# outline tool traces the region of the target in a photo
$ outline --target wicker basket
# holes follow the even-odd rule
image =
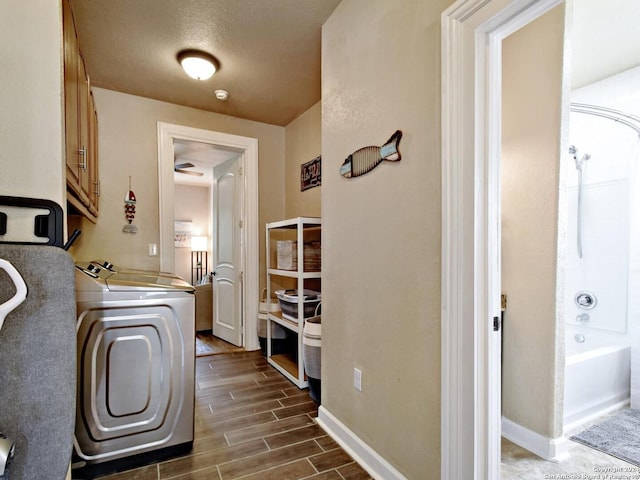
[[[280,306],[279,302],[277,298],[271,298],[267,302],[266,295],[266,287],[262,292],[260,299],[259,306],[259,313],[272,313],[280,311]]]
[[[273,313],[281,311],[278,299],[271,298],[267,302],[266,293],[266,288],[261,293],[259,307],[257,331],[262,354],[266,357],[267,349],[267,317],[268,313]],[[286,330],[275,322],[270,322],[271,330],[270,334],[271,340],[271,354],[277,354],[287,352],[287,343],[288,345]]]

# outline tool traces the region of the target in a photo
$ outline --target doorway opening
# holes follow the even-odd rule
[[[442,314],[442,458],[441,479],[500,479],[501,435],[501,372],[500,319],[501,315],[500,230],[501,74],[501,56],[502,40],[559,4],[560,0],[459,0],[442,14],[442,144],[443,217]]]
[[[255,350],[259,348],[257,333],[257,317],[259,292],[258,265],[258,159],[257,140],[258,139],[158,122],[158,151],[160,239],[159,252],[162,270],[174,271],[176,266],[175,251],[175,223],[177,219],[174,212],[176,197],[174,175],[175,160],[174,145],[194,146],[191,142],[228,152],[237,160],[241,175],[238,180],[241,189],[237,201],[237,231],[234,235],[234,245],[238,246],[238,254],[235,265],[237,274],[239,291],[237,308],[233,308],[238,317],[241,334],[238,341],[246,350]],[[211,203],[215,205],[214,199],[215,182],[212,178],[214,186],[211,190]],[[215,257],[208,267],[215,273]],[[214,255],[218,249],[210,241]],[[189,166],[186,171],[198,171]],[[212,239],[215,235],[215,225],[213,225]]]
[[[499,316],[501,276],[500,188],[502,40],[558,5],[560,0],[490,1],[458,1],[443,14],[443,102],[442,106],[443,136],[443,356],[442,478],[499,478],[501,401],[500,396],[500,344],[492,328],[492,318]],[[562,456],[564,447],[551,438],[539,435],[534,439],[547,457]],[[535,388],[534,379],[523,379],[523,389]],[[473,425],[473,435],[464,438],[464,425]],[[554,428],[562,435],[562,410]],[[566,135],[560,142],[562,154],[566,156]],[[569,111],[568,94],[562,106],[563,113]],[[563,351],[551,353],[560,359]],[[561,361],[554,367],[564,369]],[[562,398],[562,384],[557,397]]]

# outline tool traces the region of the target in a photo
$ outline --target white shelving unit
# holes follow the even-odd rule
[[[266,224],[266,236],[267,298],[270,298],[274,290],[274,283],[285,284],[294,282],[294,288],[301,292],[305,289],[305,282],[315,281],[320,285],[321,271],[304,271],[304,243],[311,239],[320,241],[321,233],[321,219],[313,217],[299,217],[291,219]],[[304,295],[298,295],[298,322],[292,321],[282,316],[281,312],[267,313],[267,361],[301,389],[309,386],[304,370],[303,357],[304,299]],[[297,270],[285,270],[274,268],[276,255],[274,247],[275,241],[273,237],[280,234],[297,241]],[[297,347],[295,352],[272,354],[271,322],[275,322],[296,335]]]

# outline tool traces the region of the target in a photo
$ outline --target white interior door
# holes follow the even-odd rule
[[[214,168],[213,199],[213,215],[214,255],[213,262],[214,314],[212,330],[214,335],[238,346],[242,345],[243,326],[242,291],[242,248],[243,244],[242,231],[242,202],[241,157],[224,162]]]

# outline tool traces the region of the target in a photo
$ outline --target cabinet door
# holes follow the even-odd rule
[[[86,71],[84,60],[80,53],[78,56],[78,118],[79,122],[78,129],[78,137],[80,168],[80,187],[86,198],[89,203],[92,196],[89,183],[88,167],[89,147],[89,83]]]
[[[89,155],[88,159],[89,177],[89,183],[91,195],[91,204],[90,208],[93,214],[97,215],[99,208],[100,185],[99,178],[98,139],[98,123],[97,114],[94,101],[93,93],[89,89]]]
[[[79,50],[74,23],[69,1],[62,1],[63,11],[64,49],[64,89],[65,111],[65,136],[67,175],[68,182],[78,188],[80,184],[80,169],[78,152],[78,62]]]

